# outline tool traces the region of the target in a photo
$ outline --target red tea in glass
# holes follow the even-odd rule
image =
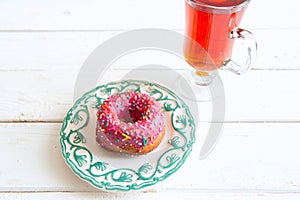
[[[190,38],[202,46],[204,48],[195,48],[194,44],[188,40],[185,42],[184,53],[186,60],[191,66],[195,68],[198,73],[204,75],[206,71],[214,70],[223,66],[231,57],[234,40],[230,36],[235,28],[239,26],[243,15],[249,0],[186,0],[186,28],[185,26],[186,36]]]

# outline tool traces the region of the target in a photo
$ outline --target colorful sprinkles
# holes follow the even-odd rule
[[[142,93],[136,92],[123,92],[112,95],[105,100],[99,108],[97,114],[98,121],[97,140],[102,146],[108,145],[120,147],[122,149],[135,148],[138,153],[146,146],[153,143],[162,131],[164,126],[164,117],[159,104],[154,98]],[[100,142],[106,138],[111,142]]]

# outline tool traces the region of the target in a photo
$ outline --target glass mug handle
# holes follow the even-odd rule
[[[256,40],[251,32],[247,30],[239,28],[235,28],[230,32],[229,37],[231,39],[237,40],[241,40],[245,43],[242,45],[246,47],[247,54],[247,58],[245,63],[243,64],[239,64],[234,61],[235,60],[229,59],[224,61],[222,66],[236,74],[240,75],[246,73],[250,68],[252,66],[256,59],[257,51],[257,45]]]

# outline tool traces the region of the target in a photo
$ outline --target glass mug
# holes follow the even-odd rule
[[[209,85],[213,80],[216,75],[217,70],[220,68],[228,69],[237,74],[244,74],[252,65],[256,58],[257,45],[256,41],[251,32],[238,27],[245,11],[250,0],[186,0],[186,21],[185,34],[187,39],[184,44],[184,55],[187,62],[190,65],[196,70],[192,72],[192,76],[197,85]],[[245,49],[240,51],[244,51],[246,55],[242,65],[231,59],[234,42],[236,40],[241,40]],[[195,44],[196,43],[202,48],[197,48]]]

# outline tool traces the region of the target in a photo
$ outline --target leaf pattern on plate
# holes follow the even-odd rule
[[[75,135],[74,140],[73,142],[77,144],[81,142],[84,143],[86,143],[86,139],[85,138],[81,132],[77,131],[77,135]]]
[[[147,173],[154,168],[152,166],[150,163],[145,163],[145,164],[141,166],[138,170],[139,173]]]
[[[168,89],[158,84],[145,81],[125,80],[118,82],[113,82],[99,86],[88,92],[76,101],[72,108],[69,111],[62,124],[60,135],[60,142],[62,149],[62,153],[67,163],[75,173],[88,182],[99,188],[107,190],[114,190],[123,191],[138,190],[155,184],[163,180],[175,172],[182,165],[192,149],[195,139],[195,123],[187,105],[174,93]],[[95,159],[95,154],[89,145],[96,141],[90,142],[88,135],[94,128],[88,127],[91,125],[90,120],[95,118],[95,114],[102,101],[112,94],[127,91],[137,91],[146,93],[155,98],[159,102],[170,122],[173,129],[172,138],[167,139],[167,146],[155,161],[151,161],[142,164],[135,169],[124,166],[118,166],[122,168],[116,168],[104,160],[99,161],[99,158]]]
[[[114,179],[116,178],[112,178],[117,182],[132,182],[132,179],[133,175],[131,174],[125,173],[127,172],[122,172],[119,177],[120,178]]]
[[[165,102],[164,105],[164,109],[169,112],[170,111],[172,111],[176,108],[172,108],[172,104],[168,102]]]
[[[168,143],[177,148],[179,147],[180,140],[179,136],[176,136],[171,139],[169,139]]]
[[[180,158],[177,154],[173,153],[171,156],[167,156],[166,159],[169,163],[168,167],[169,166],[170,166],[174,164],[174,163],[180,159]]]
[[[81,167],[86,164],[87,164],[87,159],[86,161],[87,156],[85,155],[74,155],[74,158],[79,166]]]
[[[79,111],[78,113],[77,111],[71,120],[70,123],[72,123],[76,125],[78,125],[79,122],[83,120],[83,117],[79,115]]]
[[[102,162],[97,162],[93,164],[92,163],[91,167],[94,167],[98,170],[105,171],[107,169],[108,163]]]
[[[179,123],[183,124],[183,128],[185,128],[187,124],[187,120],[185,115],[181,114],[182,115],[178,115],[177,118],[176,122]]]

